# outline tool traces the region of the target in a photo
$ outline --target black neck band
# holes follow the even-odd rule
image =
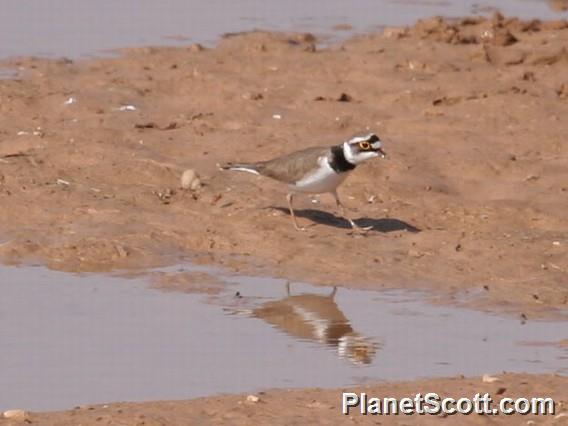
[[[332,154],[332,160],[330,161],[330,165],[333,170],[338,173],[346,172],[355,169],[356,165],[349,162],[345,157],[343,149],[343,145],[338,145],[331,148]]]

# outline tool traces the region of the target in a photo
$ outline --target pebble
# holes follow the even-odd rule
[[[119,111],[135,111],[138,109],[133,105],[123,105],[118,108]]]
[[[205,49],[202,45],[198,43],[195,43],[189,46],[189,51],[194,53],[204,51]]]
[[[186,190],[195,191],[201,187],[201,182],[199,176],[195,170],[191,169],[186,169],[183,173],[181,177],[181,187]]]
[[[261,93],[255,92],[247,92],[242,95],[242,98],[246,100],[259,100],[263,99],[263,95]]]
[[[484,374],[482,377],[482,382],[485,383],[493,383],[499,381],[499,380],[497,377],[491,376],[487,374]]]
[[[18,420],[22,420],[20,421],[26,420],[30,417],[29,416],[27,412],[23,410],[19,409],[15,409],[11,410],[8,410],[3,413],[3,417],[7,419]]]
[[[246,399],[248,402],[257,403],[261,400],[260,399],[258,396],[254,395],[248,395]]]

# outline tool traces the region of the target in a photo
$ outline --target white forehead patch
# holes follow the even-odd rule
[[[369,134],[362,136],[356,136],[348,140],[347,142],[351,143],[355,143],[367,141],[374,135],[373,133],[369,133]]]

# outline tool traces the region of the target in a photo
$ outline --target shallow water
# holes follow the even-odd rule
[[[503,372],[557,373],[568,375],[568,351],[552,344],[568,337],[566,322],[529,321],[524,325],[517,319],[461,309],[428,305],[420,293],[355,291],[339,288],[333,298],[331,288],[292,283],[289,294],[282,280],[218,275],[225,282],[219,295],[187,294],[150,289],[147,277],[127,278],[92,275],[81,276],[51,271],[41,267],[1,267],[0,271],[0,410],[15,408],[38,410],[66,409],[77,405],[107,402],[182,399],[232,392],[249,392],[278,387],[337,387],[369,381],[414,379],[424,377],[485,374]],[[168,271],[193,270],[197,268],[172,268]]]
[[[229,2],[221,0],[167,0],[158,2],[149,0],[125,0],[118,2],[111,0],[56,0],[48,2],[23,2],[19,0],[0,0],[0,58],[31,55],[77,57],[102,54],[105,50],[133,46],[186,44],[190,42],[213,43],[224,33],[245,31],[254,29],[308,31],[338,39],[357,33],[375,30],[383,26],[411,24],[420,18],[438,15],[453,17],[490,12],[492,8],[498,8],[507,15],[527,18],[557,19],[568,16],[567,12],[555,12],[546,0],[313,0],[309,2],[296,0],[282,2],[259,0],[237,0]],[[350,24],[353,28],[349,31],[334,31],[333,27],[339,24]]]

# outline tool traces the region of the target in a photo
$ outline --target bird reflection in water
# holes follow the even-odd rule
[[[292,295],[289,281],[286,285],[287,297],[280,300],[268,302],[253,310],[252,315],[265,321],[289,335],[299,339],[313,341],[323,344],[336,350],[339,357],[347,359],[355,364],[370,364],[375,356],[378,345],[366,337],[354,331],[348,319],[340,309],[334,299],[337,292],[336,286],[329,295],[307,294]]]

